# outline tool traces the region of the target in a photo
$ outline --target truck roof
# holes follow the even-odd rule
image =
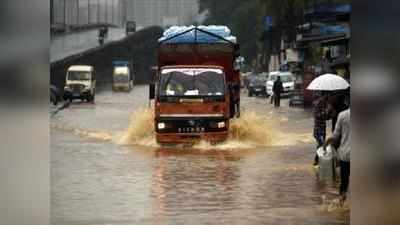
[[[128,66],[130,64],[129,61],[123,60],[114,60],[116,61],[112,61],[113,66]]]
[[[211,71],[217,73],[222,74],[224,71],[223,67],[215,66],[175,66],[166,66],[168,67],[164,67],[161,69],[162,73],[178,72],[182,72],[185,73],[185,71],[190,70],[194,70],[200,72]]]
[[[207,44],[218,43],[227,43],[236,44],[236,37],[231,35],[231,32],[229,28],[225,26],[210,25],[208,26],[173,26],[166,30],[163,35],[159,40],[159,43],[180,44],[187,43],[185,44],[194,43],[203,43]]]
[[[169,66],[165,66],[161,67],[161,70],[168,69],[192,69],[190,68],[199,69],[219,69],[223,71],[224,69],[224,67],[215,65],[171,65]]]
[[[73,65],[69,67],[68,70],[69,71],[85,71],[89,72],[93,70],[93,66],[85,65]]]

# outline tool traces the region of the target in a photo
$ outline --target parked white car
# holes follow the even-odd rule
[[[284,89],[282,94],[289,94],[294,91],[295,82],[295,78],[293,74],[291,72],[287,72],[275,71],[274,72],[270,72],[268,79],[266,82],[266,91],[268,96],[272,95],[273,93],[272,88],[273,90],[273,85],[276,80],[278,76],[282,78],[281,79],[283,86]]]

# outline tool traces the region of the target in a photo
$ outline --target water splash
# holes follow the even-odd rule
[[[128,129],[124,133],[118,142],[118,144],[125,145],[137,145],[153,147],[157,147],[158,145],[155,140],[154,123],[154,110],[151,108],[140,108],[131,115],[130,122]]]
[[[261,147],[282,146],[291,146],[299,143],[313,143],[311,133],[294,133],[282,132],[281,127],[282,120],[278,115],[266,116],[251,111],[247,111],[242,114],[240,118],[235,118],[230,121],[229,136],[225,142],[217,144],[212,144],[205,141],[201,141],[191,147],[198,149],[219,149],[223,150],[236,149],[245,149]],[[79,136],[102,141],[108,141],[116,143],[120,145],[136,145],[150,147],[159,147],[155,139],[154,122],[154,108],[141,108],[132,113],[128,127],[125,131],[114,132],[100,131],[90,131],[82,129],[70,128],[62,127],[62,130],[71,131]],[[288,120],[285,117],[283,120]]]
[[[309,138],[307,141],[307,137],[311,137],[311,134],[295,134],[285,133],[280,131],[279,119],[270,118],[250,111],[242,114],[240,118],[236,118],[230,121],[229,137],[225,142],[217,144],[212,144],[205,141],[201,141],[193,146],[191,147],[198,149],[220,149],[224,150],[229,149],[245,149],[257,147],[280,146],[294,145],[300,142],[307,142],[313,139]],[[154,110],[150,108],[142,108],[133,113],[131,119],[129,127],[124,134],[118,143],[124,145],[138,145],[152,147],[159,147],[155,140],[154,123]]]
[[[272,128],[276,127],[271,120],[267,120],[267,118],[260,115],[254,112],[244,112],[240,118],[233,119],[231,123],[229,133],[229,137],[228,141],[236,141],[242,143],[246,143],[254,145],[267,146],[271,145],[274,139],[274,135],[276,130]]]
[[[322,198],[322,203],[320,207],[320,210],[324,212],[349,212],[350,210],[350,202],[347,200],[343,201],[342,202],[340,198],[329,199],[324,195],[322,195],[321,200]]]

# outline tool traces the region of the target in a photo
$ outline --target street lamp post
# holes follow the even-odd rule
[[[107,14],[108,10],[108,5],[106,0],[105,3],[105,22],[107,25],[108,21],[108,12]]]

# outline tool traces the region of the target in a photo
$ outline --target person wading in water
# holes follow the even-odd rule
[[[281,81],[280,76],[278,76],[276,81],[274,82],[273,89],[274,99],[275,105],[273,106],[277,107],[280,107],[280,102],[281,94],[283,91],[283,85]]]

